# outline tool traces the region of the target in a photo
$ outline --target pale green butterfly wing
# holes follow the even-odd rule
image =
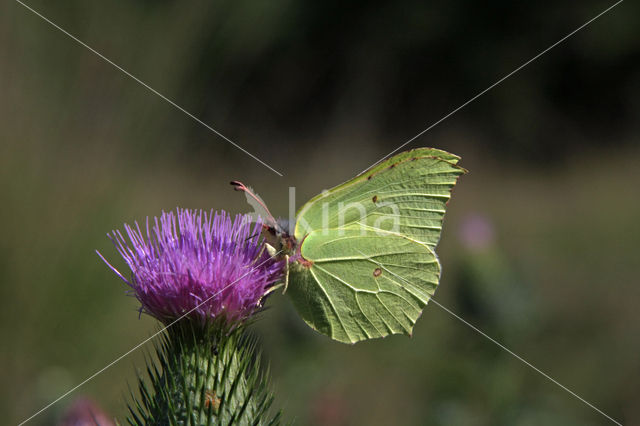
[[[414,325],[428,301],[435,291],[439,279],[440,267],[434,252],[426,245],[396,234],[364,231],[354,226],[341,229],[319,230],[310,233],[302,244],[300,254],[309,263],[305,266],[298,263],[293,265],[290,272],[291,283],[288,292],[301,316],[310,327],[340,342],[348,343],[400,333],[411,334]]]
[[[457,165],[458,157],[443,151],[427,148],[420,148],[401,153],[364,172],[353,179],[315,197],[302,207],[297,216],[294,236],[300,241],[311,231],[323,228],[337,228],[355,224],[371,228],[383,230],[407,236],[434,248],[439,240],[446,206],[458,177],[466,171]]]
[[[301,208],[296,219],[294,235],[300,246],[299,258],[291,265],[289,293],[302,318],[313,328],[339,341],[352,343],[365,339],[400,333],[410,334],[413,327],[423,308],[435,290],[439,280],[439,266],[434,250],[440,237],[446,205],[457,179],[466,170],[456,165],[460,157],[427,147],[398,154],[366,171],[349,181],[315,197]],[[382,272],[378,277],[373,275],[377,267]]]

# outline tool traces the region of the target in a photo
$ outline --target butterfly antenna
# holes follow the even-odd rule
[[[255,194],[254,194],[252,190],[242,183],[238,181],[231,181],[230,183],[234,188],[234,190],[244,192],[249,196],[255,200],[267,213],[269,215],[268,219],[272,222],[272,226],[277,227],[278,226],[277,222],[263,201]]]
[[[244,240],[245,242],[250,240],[260,235],[261,233],[262,232],[258,232],[248,237]]]

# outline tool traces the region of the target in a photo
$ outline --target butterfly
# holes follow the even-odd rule
[[[346,182],[316,196],[301,207],[291,228],[275,220],[261,200],[240,182],[231,182],[237,189],[250,193],[263,205],[269,217],[265,229],[270,251],[286,259],[284,287],[301,317],[311,328],[339,342],[350,343],[397,334],[411,335],[415,324],[438,285],[441,271],[435,248],[440,238],[446,207],[457,179],[467,171],[458,165],[459,156],[433,148],[419,148],[400,153],[372,167]]]

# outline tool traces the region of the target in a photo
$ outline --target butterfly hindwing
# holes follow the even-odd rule
[[[307,236],[301,246],[301,254],[308,263],[304,265],[296,264],[291,270],[289,293],[298,311],[309,326],[338,341],[348,343],[400,333],[410,334],[416,321],[438,284],[440,269],[438,261],[434,253],[428,246],[403,236],[362,229],[356,226],[337,229],[316,230]]]

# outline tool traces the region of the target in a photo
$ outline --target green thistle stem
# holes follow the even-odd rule
[[[242,327],[231,330],[219,324],[204,327],[185,320],[166,330],[160,343],[155,345],[156,360],[146,359],[148,379],[139,376],[139,397],[133,395],[133,403],[129,405],[130,416],[127,421],[133,425],[187,425],[238,424],[265,425],[280,424],[280,412],[272,417],[268,412],[274,398],[269,389],[268,371],[261,371],[260,353],[256,345],[256,340]]]

